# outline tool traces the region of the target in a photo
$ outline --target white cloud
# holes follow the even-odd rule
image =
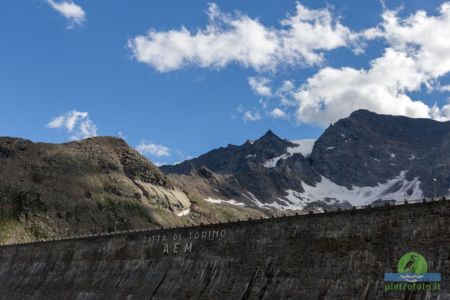
[[[254,111],[256,112],[249,111],[245,111],[243,114],[243,120],[246,122],[251,122],[258,121],[262,119],[261,115],[258,112]]]
[[[64,126],[65,121],[66,117],[62,115],[57,117],[56,117],[50,122],[46,125],[46,127],[51,128],[59,128],[63,126]]]
[[[281,21],[281,29],[263,26],[257,19],[251,18],[241,13],[227,14],[220,11],[216,4],[210,4],[208,10],[209,24],[203,29],[199,29],[194,32],[182,27],[178,30],[158,31],[152,29],[145,35],[140,35],[128,41],[128,45],[137,61],[148,64],[161,72],[167,72],[193,65],[203,67],[221,68],[231,63],[238,63],[246,67],[250,67],[256,70],[264,70],[273,69],[280,65],[316,65],[324,62],[324,52],[340,47],[352,47],[356,45],[358,36],[334,18],[328,9],[313,10],[297,3],[295,14]]]
[[[261,96],[270,97],[272,94],[271,89],[269,85],[270,84],[270,80],[266,78],[262,77],[249,77],[248,82],[252,90],[257,94]]]
[[[90,120],[87,112],[80,112],[76,110],[72,110],[54,118],[45,126],[53,129],[64,128],[70,135],[70,140],[78,140],[87,138],[97,136],[97,128],[95,124]]]
[[[253,19],[241,13],[229,14],[221,12],[215,4],[210,4],[208,12],[209,22],[205,28],[191,31],[183,27],[178,30],[160,31],[152,30],[146,35],[138,36],[128,41],[135,59],[151,66],[163,73],[189,66],[220,68],[236,63],[270,75],[265,76],[249,77],[248,82],[252,90],[259,96],[263,112],[277,118],[288,117],[295,108],[296,122],[325,126],[347,116],[356,109],[365,108],[379,113],[446,120],[450,120],[450,103],[440,106],[427,104],[414,94],[425,89],[446,92],[450,90],[449,85],[439,86],[439,80],[450,72],[450,2],[442,4],[435,15],[430,15],[423,11],[419,11],[406,17],[399,17],[399,11],[384,9],[381,23],[376,27],[357,33],[341,24],[332,14],[330,9],[309,9],[298,3],[295,12],[281,20],[279,28],[265,26],[257,19]],[[387,43],[381,56],[372,60],[367,68],[359,69],[352,67],[323,67],[326,52],[340,47],[352,48],[355,53],[360,53],[365,42],[379,38]],[[279,66],[321,66],[320,70],[296,88],[293,80],[287,80],[278,88],[272,88],[270,76]],[[261,120],[261,115],[255,110],[249,110],[239,106],[238,110],[245,122]],[[279,103],[274,104],[273,97],[279,98]]]
[[[280,59],[284,59],[290,63],[295,64],[301,61],[309,65],[322,63],[324,59],[323,54],[323,50],[327,51],[341,47],[356,46],[356,52],[360,53],[362,50],[358,44],[359,35],[353,32],[347,27],[343,26],[340,22],[333,17],[329,9],[314,10],[297,3],[296,10],[296,14],[280,22],[288,28],[280,33],[282,46],[281,53],[282,55]]]
[[[430,107],[420,101],[414,101],[405,92],[418,90],[423,82],[423,76],[416,67],[414,60],[402,53],[389,48],[383,56],[373,61],[369,70],[359,70],[348,67],[337,69],[329,67],[323,68],[296,91],[294,97],[298,104],[296,115],[298,123],[313,123],[325,126],[349,115],[352,111],[362,108],[368,109],[374,112],[415,117],[430,117]]]
[[[291,107],[296,106],[296,102],[293,100],[293,96],[295,91],[295,86],[293,81],[291,80],[286,80],[282,82],[281,86],[277,89],[275,93],[276,95],[279,99],[282,106],[287,107]]]
[[[274,108],[270,113],[270,114],[273,118],[277,118],[286,119],[288,118],[288,116],[285,111],[284,111],[279,108]]]
[[[442,121],[450,119],[450,104],[446,104],[441,107],[428,105],[419,99],[413,99],[411,95],[425,87],[429,89],[435,88],[441,91],[447,90],[447,86],[439,87],[436,83],[443,76],[450,72],[450,3],[442,5],[437,16],[428,16],[425,12],[421,11],[403,19],[399,18],[396,12],[385,10],[383,14],[383,23],[377,27],[366,31],[365,35],[368,39],[383,38],[387,41],[388,45],[384,51],[383,55],[371,61],[369,68],[365,69],[357,69],[350,67],[334,68],[326,66],[304,82],[299,88],[295,89],[290,81],[274,92],[281,99],[281,104],[287,107],[294,102],[296,106],[296,118],[299,123],[310,123],[325,126],[347,116],[354,110],[363,108],[380,113],[416,117],[431,118]]]
[[[58,2],[53,1],[55,0],[47,0],[47,2],[53,9],[57,11],[69,21],[68,28],[73,28],[76,26],[81,26],[85,22],[86,18],[86,14],[82,7],[69,0]]]
[[[437,89],[439,89],[439,91],[446,92],[450,92],[450,85],[443,85],[445,86],[441,86]]]
[[[369,30],[366,34],[366,38],[384,38],[395,49],[406,53],[415,60],[419,69],[429,77],[434,78],[444,75],[450,71],[450,1],[440,6],[438,15],[434,16],[427,15],[425,11],[418,11],[414,14],[408,17],[403,19],[398,16],[398,11],[386,10],[382,13],[383,21],[375,30]]]
[[[168,147],[161,145],[151,143],[147,141],[143,140],[139,144],[136,148],[141,154],[146,154],[151,155],[157,157],[170,156],[170,150]]]

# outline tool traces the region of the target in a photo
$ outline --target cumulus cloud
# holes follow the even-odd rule
[[[294,12],[283,19],[277,28],[265,26],[258,20],[241,13],[224,13],[213,3],[208,8],[209,21],[206,27],[194,31],[183,28],[164,31],[151,30],[145,35],[141,35],[129,40],[129,45],[136,60],[149,65],[161,72],[167,72],[190,66],[221,68],[233,63],[257,70],[258,76],[248,78],[249,87],[259,96],[262,112],[275,118],[289,118],[294,112],[297,122],[325,126],[349,115],[352,111],[362,108],[380,113],[446,120],[450,120],[450,103],[439,106],[426,104],[416,93],[424,89],[445,92],[450,91],[449,85],[440,86],[440,80],[450,72],[450,2],[441,5],[434,16],[422,10],[405,17],[400,16],[400,10],[383,9],[381,23],[373,28],[356,32],[345,26],[332,13],[329,8],[319,9],[310,9],[298,3]],[[351,48],[357,54],[363,50],[364,43],[375,39],[383,40],[387,45],[380,56],[371,60],[367,68],[358,69],[351,66],[338,67],[324,66],[326,52],[341,47]],[[295,85],[294,80],[285,80],[277,89],[270,77],[279,66],[292,66],[296,67],[319,66],[319,70],[299,85]],[[244,122],[261,120],[261,114],[257,111],[240,109]],[[280,100],[276,104],[274,98]]]
[[[77,26],[81,26],[85,22],[86,18],[86,14],[82,7],[76,4],[72,1],[66,1],[56,2],[53,0],[47,0],[47,2],[52,8],[58,12],[69,21],[68,28],[73,28]]]
[[[280,101],[281,105],[285,107],[291,107],[296,106],[296,102],[293,100],[293,96],[296,89],[295,90],[295,85],[293,80],[287,80],[283,81],[280,87],[276,89],[275,95],[277,96]]]
[[[376,29],[367,31],[366,37],[370,39],[377,38],[384,38],[395,49],[406,53],[415,60],[419,69],[431,78],[435,78],[447,74],[450,70],[450,1],[441,5],[436,16],[430,16],[426,12],[421,10],[406,18],[402,18],[398,16],[398,11],[394,10],[385,10],[382,15],[383,21]]]
[[[272,95],[271,89],[269,85],[270,84],[270,80],[266,78],[262,77],[251,77],[247,80],[252,90],[257,94],[263,96],[268,97]]]
[[[270,114],[273,118],[277,118],[286,119],[288,116],[285,111],[284,111],[279,108],[274,108],[270,113]]]
[[[329,9],[314,10],[297,3],[296,9],[296,13],[281,22],[286,28],[278,34],[281,36],[281,59],[286,60],[293,64],[297,63],[301,61],[309,65],[320,64],[324,60],[323,53],[324,50],[329,51],[341,47],[347,47],[352,46],[358,54],[362,51],[361,46],[358,42],[359,34],[351,31],[348,27],[344,26],[334,17]]]
[[[430,117],[430,107],[420,101],[414,101],[407,95],[407,91],[415,91],[419,89],[424,79],[423,74],[418,70],[414,60],[405,54],[388,48],[383,56],[373,61],[369,70],[359,70],[348,67],[338,69],[329,67],[323,68],[296,91],[294,97],[298,104],[296,116],[299,123],[314,123],[325,126],[341,118],[346,117],[353,111],[362,108],[368,109],[375,112],[414,117]]]
[[[295,13],[281,20],[281,28],[275,28],[264,26],[259,20],[251,18],[241,13],[229,14],[221,12],[216,4],[210,4],[207,13],[210,21],[205,28],[191,31],[184,27],[177,30],[159,31],[152,29],[145,35],[136,36],[128,41],[128,45],[137,61],[147,64],[162,72],[167,72],[190,66],[221,68],[231,63],[236,63],[258,70],[264,70],[273,69],[280,65],[316,65],[324,62],[324,52],[340,47],[357,47],[358,34],[353,33],[349,28],[342,25],[332,14],[328,9],[309,9],[298,2]]]
[[[259,112],[255,111],[245,111],[243,114],[243,118],[244,122],[252,122],[261,120],[262,118]]]
[[[70,136],[70,140],[78,140],[97,136],[97,128],[95,124],[90,120],[87,112],[81,112],[76,110],[72,110],[54,118],[46,125],[47,128],[56,129],[60,128],[64,128]]]
[[[145,154],[150,155],[157,157],[171,156],[170,155],[170,150],[168,147],[161,145],[156,144],[143,140],[142,140],[136,148],[141,154]]]
[[[450,105],[446,104],[441,107],[428,105],[419,99],[413,99],[411,94],[425,88],[446,91],[448,86],[439,87],[436,83],[443,76],[450,73],[450,16],[450,3],[441,5],[438,16],[428,16],[425,12],[421,11],[403,19],[398,16],[396,11],[385,10],[382,15],[383,21],[380,25],[365,32],[366,39],[382,38],[388,43],[383,55],[371,61],[368,69],[357,69],[350,67],[335,68],[331,67],[324,67],[298,87],[294,87],[292,81],[286,81],[275,93],[279,98],[282,105],[289,107],[292,103],[296,108],[296,120],[300,123],[310,123],[325,126],[347,116],[356,109],[364,108],[380,113],[416,117],[431,118],[442,121],[450,119]]]

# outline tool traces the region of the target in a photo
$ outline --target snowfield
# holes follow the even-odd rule
[[[298,146],[293,148],[288,148],[288,153],[291,149],[291,151],[296,151],[292,153],[301,153],[304,157],[308,157],[311,153],[314,145],[316,141],[316,139],[305,139],[301,140],[294,140],[290,142],[297,144]]]
[[[377,200],[393,200],[398,202],[406,199],[415,200],[423,198],[423,193],[420,187],[420,182],[417,177],[409,182],[406,178],[406,172],[402,171],[399,176],[373,187],[369,186],[363,187],[354,186],[350,189],[344,186],[338,185],[321,175],[321,181],[316,184],[316,186],[311,186],[303,183],[304,192],[300,192],[289,189],[285,191],[287,195],[278,199],[271,203],[263,203],[257,199],[249,191],[250,197],[244,195],[258,207],[268,207],[283,210],[287,209],[296,210],[301,210],[307,205],[319,201],[323,201],[329,204],[349,203],[353,206],[360,206],[370,204]]]
[[[384,183],[381,183],[376,186],[368,186],[362,187],[354,186],[350,189],[344,186],[340,186],[323,176],[321,176],[321,181],[314,186],[303,183],[304,192],[301,192],[289,189],[285,191],[286,195],[278,198],[271,203],[263,203],[258,199],[248,190],[241,194],[259,208],[272,208],[280,210],[303,210],[309,204],[319,201],[324,202],[329,205],[345,204],[349,204],[353,206],[361,206],[370,204],[377,200],[394,201],[398,202],[406,200],[416,200],[421,199],[425,196],[420,188],[421,181],[417,178],[410,180],[406,180],[406,171],[402,171],[398,176]],[[241,206],[245,206],[245,204],[232,199],[226,200],[207,198],[206,201],[218,204],[223,203],[227,203]]]
[[[245,206],[245,204],[241,202],[235,201],[234,199],[226,200],[218,199],[214,199],[210,197],[203,200],[205,200],[205,201],[216,204],[220,204],[225,203],[240,206]]]
[[[406,172],[402,171],[399,176],[373,187],[360,187],[354,186],[350,189],[338,185],[326,178],[322,176],[321,181],[314,186],[310,186],[304,183],[303,182],[304,193],[300,193],[302,198],[314,201],[326,199],[334,199],[341,202],[348,201],[351,205],[356,206],[366,205],[378,200],[389,200],[402,201],[406,199],[410,199],[415,200],[423,198],[423,193],[420,187],[420,182],[417,177],[409,182],[406,178]]]
[[[288,147],[286,151],[287,153],[281,155],[277,157],[275,157],[264,162],[264,167],[268,168],[272,168],[276,167],[277,163],[280,159],[286,159],[292,156],[297,153],[301,153],[304,157],[308,157],[311,153],[313,147],[316,140],[314,139],[305,139],[303,140],[298,140],[290,141],[293,143],[298,145],[294,147]]]

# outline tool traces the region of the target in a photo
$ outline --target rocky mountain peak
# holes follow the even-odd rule
[[[271,130],[269,129],[265,134],[255,141],[255,143],[281,143],[286,144],[286,140],[282,139]]]
[[[248,148],[255,152],[259,153],[264,159],[271,158],[270,156],[277,156],[285,153],[288,147],[293,147],[296,145],[291,142],[287,140],[281,138],[277,135],[271,130],[268,130],[264,135],[251,144]]]
[[[169,165],[161,166],[160,169],[166,173],[188,174],[195,170],[204,166],[211,171],[224,174],[238,171],[249,168],[249,164],[253,166],[256,164],[261,164],[265,161],[272,158],[286,153],[288,147],[292,147],[296,145],[281,138],[269,130],[261,137],[254,141],[247,140],[243,145],[233,145],[229,144],[225,147],[221,147],[210,151],[194,159],[188,160],[176,165]]]
[[[279,140],[279,138],[273,131],[269,129],[260,139],[260,140],[269,139],[278,138]]]
[[[349,118],[367,118],[369,116],[377,116],[377,114],[366,109],[359,109],[354,111],[350,114]]]

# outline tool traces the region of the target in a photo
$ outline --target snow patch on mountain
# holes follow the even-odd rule
[[[302,197],[301,193],[290,189],[286,190],[286,192],[288,195],[282,198],[277,198],[275,202],[264,204],[264,207],[268,207],[273,208],[279,210],[301,210],[308,204],[312,202],[310,199],[306,199]]]
[[[189,208],[187,209],[182,211],[178,213],[177,212],[177,216],[182,217],[182,216],[186,216],[190,213],[190,209]]]
[[[402,171],[399,176],[373,187],[360,187],[354,186],[350,189],[336,184],[323,176],[321,177],[321,181],[316,184],[316,186],[311,186],[303,183],[303,187],[305,191],[301,194],[302,199],[310,201],[317,201],[325,199],[334,199],[341,202],[347,201],[354,206],[366,205],[378,200],[389,200],[402,201],[406,199],[410,199],[415,200],[423,198],[423,193],[420,187],[421,182],[416,178],[410,181],[406,179],[406,172]]]
[[[287,195],[283,197],[279,197],[271,203],[262,203],[251,193],[247,191],[243,195],[257,206],[264,208],[272,208],[280,210],[302,210],[309,204],[319,201],[324,202],[329,205],[336,205],[348,203],[353,206],[360,206],[370,204],[377,200],[396,201],[403,201],[406,199],[415,200],[423,198],[423,193],[420,187],[421,182],[416,178],[410,181],[406,179],[406,172],[402,171],[399,176],[373,187],[368,186],[364,187],[360,187],[354,186],[350,189],[344,186],[339,185],[322,176],[320,181],[314,187],[303,183],[304,193],[289,189],[285,191]]]
[[[264,162],[264,167],[268,168],[272,168],[276,167],[277,163],[280,159],[286,159],[291,156],[288,154],[283,154],[283,155],[276,157],[275,157]]]
[[[227,200],[218,199],[214,199],[210,197],[203,200],[205,200],[205,201],[216,204],[220,204],[225,203],[233,205],[241,206],[245,206],[245,204],[241,202],[239,202],[233,199]]]
[[[261,202],[256,198],[254,194],[248,191],[246,191],[241,195],[243,196],[250,200],[252,202],[259,207],[264,207],[265,205],[265,204]]]
[[[290,151],[292,151],[292,154],[295,153],[301,153],[304,157],[308,157],[311,153],[314,145],[316,141],[316,139],[304,139],[302,140],[296,140],[290,141],[293,143],[299,145],[296,147],[291,147],[287,149],[288,153],[291,153]]]
[[[298,146],[292,147],[288,147],[286,150],[287,153],[281,155],[277,157],[275,157],[264,162],[264,167],[268,168],[272,168],[276,167],[277,164],[280,159],[286,159],[292,156],[297,153],[301,153],[304,157],[308,157],[311,153],[313,147],[316,140],[314,139],[305,139],[303,140],[296,140],[290,141]]]
[[[302,210],[305,206],[314,200],[304,199],[299,192],[290,189],[286,190],[288,195],[284,197],[280,197],[276,199],[271,203],[263,203],[256,198],[250,191],[244,191],[246,192],[241,194],[252,202],[257,206],[261,208],[272,208],[278,210]]]
[[[293,190],[290,189],[286,190],[287,196],[277,198],[273,203],[256,204],[260,207],[265,208],[271,208],[279,210],[302,210],[308,205],[313,203],[317,201],[317,199],[305,197],[303,193]],[[336,199],[332,199],[324,198],[319,200],[330,205],[339,204],[342,202]],[[322,211],[323,209],[319,207],[317,210]]]

